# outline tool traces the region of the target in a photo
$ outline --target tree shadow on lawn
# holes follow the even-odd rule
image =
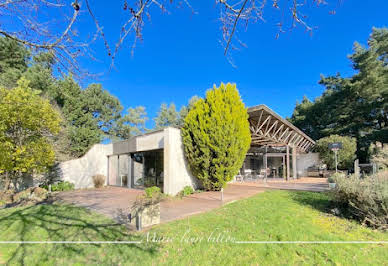
[[[290,195],[291,199],[296,202],[301,204],[302,205],[310,206],[311,207],[325,213],[330,213],[330,210],[334,207],[335,207],[333,202],[331,201],[330,197],[329,192],[316,192],[298,191],[294,191],[296,192],[290,193]]]
[[[26,243],[16,244],[6,244],[5,248],[11,255],[6,264],[36,264],[60,261],[64,264],[83,263],[99,263],[103,261],[116,264],[122,261],[132,261],[136,260],[135,255],[140,258],[147,255],[153,257],[158,252],[159,246],[157,243],[144,243],[144,237],[137,233],[131,232],[124,226],[100,215],[93,213],[89,210],[71,205],[60,204],[49,202],[45,202],[40,204],[19,208],[15,212],[12,208],[1,211],[6,213],[1,214],[0,219],[0,226],[2,237],[1,241],[143,241],[143,243],[127,244],[102,244],[98,243],[90,244],[76,244],[72,243],[56,244],[30,244]]]

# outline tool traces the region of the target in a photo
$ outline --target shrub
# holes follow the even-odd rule
[[[330,176],[327,181],[329,182],[327,183],[336,183],[336,180],[339,178],[343,178],[347,176],[343,173],[339,172],[337,173],[335,173]]]
[[[153,187],[149,187],[145,189],[145,193],[147,198],[154,198],[160,196],[161,192],[160,188],[155,186],[151,186]]]
[[[329,169],[335,169],[335,163],[334,152],[329,149],[329,144],[336,142],[342,142],[343,147],[338,152],[338,167],[341,169],[347,169],[352,167],[355,159],[357,158],[355,154],[357,149],[356,139],[350,137],[335,135],[331,135],[331,136],[319,139],[316,145],[316,149],[319,153],[322,160],[327,165]]]
[[[1,205],[5,204],[10,203],[13,201],[13,197],[14,191],[12,190],[6,190],[4,191],[0,191],[0,202],[4,203],[2,204],[0,204]]]
[[[98,174],[92,177],[95,189],[96,188],[100,188],[104,186],[105,184],[106,177],[104,175]]]
[[[383,229],[388,229],[388,170],[387,172],[364,178],[355,177],[354,175],[347,178],[342,176],[336,178],[336,187],[332,192],[333,199],[338,205],[348,211],[350,215],[362,222],[362,223],[372,227]]]
[[[12,202],[18,205],[21,204],[28,204],[33,203],[40,202],[46,199],[48,195],[48,193],[46,189],[39,187],[31,187],[27,189],[17,193],[13,195]]]
[[[221,83],[219,88],[215,87],[207,92],[205,99],[200,99],[195,102],[184,120],[184,125],[182,129],[182,135],[184,146],[185,154],[192,172],[202,183],[204,187],[209,190],[219,190],[237,174],[243,163],[251,141],[247,110],[239,95],[236,85]]]
[[[22,180],[25,174],[45,173],[55,161],[55,152],[51,141],[47,136],[54,136],[59,133],[61,120],[58,112],[54,109],[49,100],[40,96],[38,91],[30,88],[29,83],[26,79],[22,78],[18,82],[18,86],[13,89],[9,89],[0,87],[0,129],[0,178],[4,179],[4,183],[5,189],[9,189],[11,181],[18,182]]]
[[[190,186],[185,186],[181,192],[178,194],[183,197],[183,196],[187,196],[193,194],[194,192],[193,188]]]
[[[61,191],[65,191],[74,190],[75,186],[73,183],[66,181],[61,181],[57,183],[51,185],[51,191],[54,192]],[[47,190],[48,190],[49,185],[44,185],[41,187]]]

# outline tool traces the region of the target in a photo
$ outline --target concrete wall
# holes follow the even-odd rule
[[[132,152],[137,151],[135,152],[163,149],[165,146],[164,142],[165,134],[165,130],[160,130],[162,131],[157,131],[140,136],[136,137],[136,149]]]
[[[183,143],[182,140],[181,133],[179,129],[169,127],[164,130],[164,193],[172,195],[176,195],[178,193],[186,186],[190,186],[196,189],[199,184],[197,179],[191,175],[184,153]]]
[[[176,195],[186,186],[190,186],[196,189],[199,184],[198,180],[190,174],[189,168],[185,157],[181,134],[179,129],[170,127],[163,130],[136,137],[129,140],[107,145],[99,144],[93,146],[85,156],[79,159],[64,162],[59,165],[61,175],[61,179],[74,183],[76,188],[88,188],[93,186],[92,176],[96,174],[102,174],[108,177],[108,161],[107,156],[111,155],[109,161],[109,185],[120,185],[120,177],[117,172],[117,155],[121,154],[120,157],[120,174],[125,175],[129,172],[135,177],[134,184],[142,175],[142,165],[131,160],[129,167],[128,162],[128,156],[120,153],[138,152],[152,150],[164,149],[164,193],[172,195]]]
[[[319,155],[318,153],[308,153],[304,154],[298,154],[297,157],[297,173],[299,177],[307,176],[307,169],[312,166],[319,164],[320,160]]]
[[[78,159],[67,161],[59,164],[58,174],[60,175],[60,179],[62,180],[71,182],[75,184],[75,188],[87,188],[94,187],[92,176],[97,174],[101,174],[107,177],[107,163],[108,165],[107,155],[112,154],[113,150],[113,145],[111,144],[103,145],[105,144],[96,144],[82,157]]]

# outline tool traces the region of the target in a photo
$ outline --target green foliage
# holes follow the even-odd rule
[[[179,112],[179,121],[178,125],[179,127],[183,127],[184,123],[184,121],[188,113],[193,107],[196,102],[201,98],[196,95],[190,98],[187,106],[182,106],[182,107]]]
[[[75,185],[73,183],[66,181],[60,181],[60,182],[52,184],[51,185],[51,191],[53,192],[66,191],[70,191],[75,189]],[[49,185],[44,185],[41,187],[47,190],[49,189]]]
[[[0,86],[7,88],[14,88],[18,79],[22,77],[29,80],[29,88],[41,91],[41,96],[48,98],[53,106],[61,115],[63,119],[59,136],[50,136],[50,141],[55,143],[54,148],[57,160],[61,161],[84,155],[94,144],[99,143],[105,138],[126,138],[144,132],[145,112],[144,108],[129,109],[127,115],[121,116],[123,108],[118,99],[102,88],[101,84],[91,84],[84,89],[70,76],[60,80],[53,75],[54,55],[50,52],[34,54],[18,43],[8,38],[0,38]]]
[[[374,142],[388,143],[388,100],[388,66],[387,62],[388,58],[388,28],[378,29],[374,28],[368,42],[368,48],[363,47],[357,43],[354,44],[353,54],[349,57],[352,62],[356,74],[348,78],[341,77],[340,74],[333,76],[325,77],[321,77],[320,84],[327,87],[323,94],[312,102],[305,97],[301,103],[296,105],[294,112],[290,120],[294,125],[300,128],[314,139],[318,139],[324,137],[334,134],[345,135],[351,136],[356,138],[358,147],[357,154],[361,161],[366,161],[370,158],[369,145]]]
[[[334,152],[329,149],[329,144],[336,142],[341,142],[343,147],[338,152],[338,168],[343,169],[348,169],[352,167],[355,159],[357,158],[355,154],[357,149],[356,139],[354,138],[336,135],[331,135],[331,136],[319,139],[316,144],[316,150],[320,153],[320,157],[323,161],[327,165],[329,169],[335,169],[335,161]]]
[[[153,186],[151,187],[149,187],[145,189],[145,193],[147,198],[153,198],[159,195],[160,193],[161,195],[161,189],[159,187]]]
[[[26,70],[23,74],[24,78],[30,81],[30,87],[34,89],[42,91],[42,94],[46,96],[51,98],[52,94],[55,89],[56,81],[53,75],[53,63],[54,65],[53,56],[51,53],[46,53],[40,54],[34,56],[30,66]]]
[[[60,128],[60,116],[52,107],[48,101],[39,96],[39,92],[31,89],[27,81],[22,78],[18,83],[17,87],[13,89],[8,89],[0,88],[0,168],[0,173],[4,173],[7,178],[15,180],[21,178],[24,173],[38,173],[46,171],[54,162],[55,156],[53,148],[47,137],[58,133]]]
[[[157,130],[165,128],[170,126],[175,127],[179,125],[179,114],[176,110],[175,103],[171,103],[168,107],[168,105],[164,103],[162,103],[159,111],[156,118],[154,118],[155,124],[155,129]]]
[[[343,178],[347,176],[343,173],[339,172],[336,173],[335,173],[328,177],[328,183],[336,183],[337,178]]]
[[[71,151],[74,157],[79,157],[86,153],[94,144],[101,142],[104,136],[114,135],[114,127],[116,122],[121,116],[122,107],[118,99],[102,88],[101,84],[91,84],[83,91],[70,75],[63,80],[57,82],[57,86],[53,96],[60,108],[68,124],[67,130],[69,135]]]
[[[218,190],[225,186],[238,172],[242,165],[246,154],[250,146],[251,137],[249,127],[247,110],[239,95],[236,85],[222,83],[219,88],[214,87],[206,93],[206,98],[197,100],[194,105],[185,118],[185,123],[182,132],[185,154],[188,160],[191,170],[195,176],[201,180],[205,188],[211,190]]]
[[[332,193],[333,199],[339,206],[347,211],[355,218],[359,220],[364,224],[377,228],[384,229],[388,229],[388,172],[377,175],[364,178],[359,178],[354,176],[346,177],[336,177],[336,187]]]
[[[146,114],[145,107],[139,106],[135,108],[129,108],[126,114],[117,120],[114,130],[115,131],[114,136],[123,139],[128,139],[132,137],[140,134],[146,131],[145,123],[147,119]]]
[[[380,143],[375,143],[377,144],[372,144],[370,148],[371,150],[372,157],[371,161],[376,164],[379,169],[382,170],[388,170],[388,145],[384,145],[384,146]]]
[[[192,187],[190,186],[185,186],[181,192],[178,194],[182,197],[190,195],[194,193],[194,191]]]
[[[10,88],[14,87],[24,71],[26,71],[27,67],[27,61],[30,55],[29,51],[21,45],[15,41],[11,39],[3,37],[0,37],[0,87]]]

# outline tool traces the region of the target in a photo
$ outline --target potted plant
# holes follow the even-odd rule
[[[327,180],[329,184],[329,187],[330,189],[334,189],[336,187],[336,183],[334,178],[333,176],[329,176]]]
[[[328,180],[329,186],[332,190],[333,189],[336,187],[336,180],[339,178],[345,178],[346,176],[345,174],[341,172],[336,172],[338,173],[335,173],[328,177],[327,182]]]
[[[163,197],[159,187],[154,186],[145,189],[145,194],[137,198],[133,205],[131,209],[131,223],[136,225],[137,230],[142,230],[142,228],[161,223],[160,222],[160,203]]]

